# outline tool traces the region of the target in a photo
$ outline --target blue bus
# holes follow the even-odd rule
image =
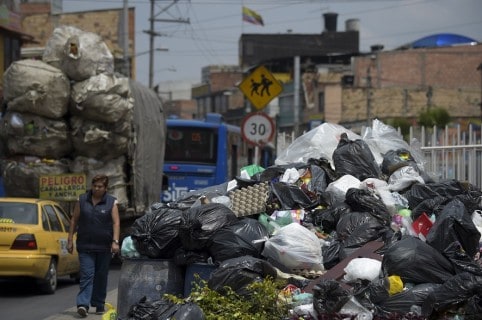
[[[166,119],[167,126],[166,143],[163,172],[167,180],[167,190],[163,191],[161,202],[168,202],[174,201],[187,192],[221,184],[235,178],[239,173],[241,168],[247,165],[247,147],[242,138],[240,127],[227,124],[223,121],[221,114],[209,113],[204,120]]]

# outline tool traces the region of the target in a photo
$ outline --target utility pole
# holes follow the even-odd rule
[[[179,0],[173,0],[170,4],[163,8],[155,15],[155,0],[150,0],[151,7],[150,10],[150,19],[149,17],[150,25],[150,30],[145,30],[142,32],[149,34],[150,38],[149,63],[149,88],[153,88],[154,69],[153,71],[154,65],[154,36],[161,36],[165,35],[154,30],[154,22],[162,22],[185,23],[190,23],[189,19],[184,19],[180,18],[176,19],[160,19],[156,17],[165,12],[171,7],[179,2]]]
[[[124,73],[127,77],[131,77],[130,67],[129,56],[130,56],[129,51],[129,21],[128,4],[128,0],[124,0],[123,4],[123,49],[124,69]]]
[[[366,72],[366,99],[367,111],[366,109],[367,115],[366,113],[367,119],[367,127],[371,127],[372,109],[372,95],[373,91],[372,90],[373,86],[372,82],[371,71],[372,66],[374,66],[374,62],[377,61],[378,57],[377,54],[372,54],[369,58],[369,63]],[[377,67],[377,75],[378,73],[378,65]],[[377,79],[379,78],[378,76]]]
[[[367,115],[366,113],[367,121],[367,127],[370,127],[371,125],[371,96],[372,92],[371,89],[372,85],[371,80],[371,75],[370,71],[371,67],[370,64],[367,68],[366,85],[366,99],[367,111],[366,109]]]
[[[481,94],[480,101],[481,99],[480,103],[481,117],[481,122],[482,120],[482,63],[478,66],[477,70],[479,70],[481,75]]]
[[[151,0],[150,21],[150,36],[149,57],[149,88],[153,88],[153,75],[154,55],[154,35],[155,37],[154,30],[154,21],[153,17],[154,13],[154,0]]]
[[[300,101],[299,97],[300,93],[300,56],[295,56],[294,59],[294,128],[295,136],[298,137],[299,129],[299,118]]]

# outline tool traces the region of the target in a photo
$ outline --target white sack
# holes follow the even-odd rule
[[[10,111],[26,112],[54,119],[61,118],[67,113],[70,95],[70,84],[68,79],[62,71],[43,62],[38,60],[31,60],[27,59],[13,62],[4,73],[3,81],[4,89],[4,98]]]
[[[84,31],[72,26],[63,25],[54,29],[53,33],[47,42],[42,59],[45,62],[62,70],[71,80],[78,81],[82,81],[98,74],[104,73],[113,74],[114,70],[114,59],[112,53],[99,35],[94,33]]]

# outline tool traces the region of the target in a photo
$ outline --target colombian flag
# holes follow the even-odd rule
[[[244,6],[242,7],[243,21],[248,22],[253,24],[258,25],[264,26],[263,20],[261,16],[259,14],[252,10]]]

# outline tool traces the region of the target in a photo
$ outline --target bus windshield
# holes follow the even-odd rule
[[[217,160],[217,152],[218,136],[216,128],[176,127],[171,126],[167,128],[167,136],[165,156],[165,162],[194,163],[216,164]]]

